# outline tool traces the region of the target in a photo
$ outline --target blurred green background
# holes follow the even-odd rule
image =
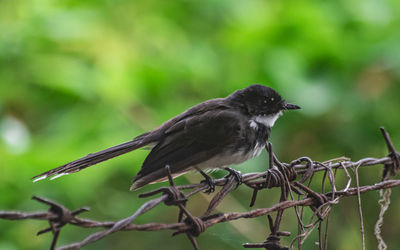
[[[32,176],[85,155],[128,140],[155,127],[191,106],[207,99],[226,96],[235,90],[256,83],[266,84],[278,90],[284,98],[303,107],[302,111],[286,113],[273,129],[271,139],[278,157],[285,162],[306,154],[318,162],[345,155],[355,160],[368,156],[383,157],[387,152],[378,128],[383,125],[388,129],[395,144],[400,148],[400,2],[395,0],[284,1],[278,0],[262,1],[258,0],[144,1],[108,0],[100,1],[0,0],[0,210],[42,210],[47,208],[29,199],[33,194],[56,200],[73,209],[86,205],[93,210],[84,216],[99,220],[116,220],[130,215],[145,201],[136,197],[140,192],[153,189],[158,185],[150,185],[137,192],[128,192],[132,179],[138,171],[147,152],[140,150],[106,162],[78,173],[51,181],[30,182]],[[269,232],[264,218],[220,224],[209,229],[198,238],[202,249],[243,249],[241,243],[264,241]],[[171,231],[156,232],[120,232],[84,248],[87,249],[176,249],[190,249],[190,243],[184,236],[170,237]],[[361,249],[361,239],[355,198],[346,198],[333,208],[329,230],[329,249]],[[52,235],[34,236],[37,231],[47,226],[47,222],[27,221],[14,222],[1,220],[0,225],[0,249],[47,249]],[[400,190],[395,188],[392,195],[392,203],[385,218],[383,236],[391,249],[399,247],[400,215]],[[378,215],[378,192],[372,192],[362,196],[367,249],[376,249],[373,227]],[[226,198],[219,211],[247,211],[252,191],[243,185]],[[137,219],[137,223],[176,221],[177,209],[161,206]],[[62,230],[59,245],[82,240],[96,230],[84,230],[70,226]],[[279,201],[278,190],[265,190],[260,193],[255,207],[267,207]],[[237,168],[245,172],[261,171],[266,168],[267,156],[263,154]],[[373,167],[360,171],[361,184],[371,184],[379,180],[381,167]],[[201,214],[211,196],[199,195],[188,203],[194,214]],[[287,210],[281,229],[297,234],[297,224],[293,210]],[[304,249],[316,249],[317,231],[306,242]],[[198,182],[201,178],[196,173],[188,174],[191,182]],[[344,187],[344,174],[339,174],[337,186]],[[177,183],[188,183],[186,177],[179,177]],[[312,187],[319,190],[318,183]]]

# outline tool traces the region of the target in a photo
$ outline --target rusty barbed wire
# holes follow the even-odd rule
[[[272,151],[272,145],[268,144],[266,148],[270,156],[269,169],[264,172],[249,173],[242,176],[242,182],[248,187],[253,189],[253,195],[250,201],[252,207],[256,201],[258,191],[262,189],[281,188],[280,202],[268,208],[253,209],[247,212],[212,213],[235,186],[236,180],[233,176],[227,179],[223,178],[214,180],[215,186],[223,186],[212,198],[206,211],[199,217],[193,216],[186,207],[187,200],[192,196],[209,188],[205,183],[175,186],[167,165],[165,169],[169,178],[169,186],[160,188],[140,195],[140,197],[148,197],[159,194],[162,195],[145,203],[130,216],[118,221],[98,221],[77,217],[79,213],[86,212],[89,208],[81,208],[75,211],[71,211],[59,203],[35,196],[32,199],[50,206],[49,211],[43,212],[0,211],[0,218],[8,220],[21,220],[25,219],[48,220],[50,227],[40,231],[37,235],[49,232],[53,232],[53,239],[49,249],[55,248],[61,229],[68,224],[85,228],[102,228],[102,230],[92,234],[81,241],[57,248],[58,249],[79,249],[86,245],[97,241],[115,232],[132,230],[143,231],[151,231],[170,230],[175,231],[173,235],[185,233],[196,250],[200,248],[195,238],[210,227],[219,223],[241,219],[248,219],[267,215],[269,226],[271,233],[263,243],[247,243],[242,246],[246,248],[283,249],[292,249],[297,241],[298,250],[310,234],[317,228],[319,232],[319,249],[327,249],[328,232],[327,232],[329,215],[333,204],[337,204],[342,197],[355,196],[359,198],[361,194],[376,190],[389,190],[394,187],[400,186],[400,180],[389,180],[398,172],[400,165],[400,155],[395,149],[387,132],[381,127],[382,133],[389,150],[389,156],[381,158],[375,158],[367,157],[354,162],[347,158],[339,158],[323,162],[316,162],[307,157],[301,157],[289,163],[281,163]],[[169,224],[157,223],[137,224],[133,223],[136,218],[160,204],[164,203],[169,206],[176,206],[179,210],[178,222]],[[353,169],[358,179],[358,169],[375,165],[384,165],[381,182],[372,185],[360,186],[351,187],[351,179],[348,169]],[[290,208],[294,208],[298,223],[298,232],[291,242],[289,247],[281,246],[280,237],[289,237],[291,233],[278,230],[284,211]],[[314,173],[324,171],[320,193],[310,188]],[[344,188],[338,189],[335,183],[336,171],[342,169],[346,172],[347,181]],[[380,234],[383,221],[383,212],[381,211],[379,219],[375,229],[375,233],[380,245],[385,245]],[[304,222],[303,213],[305,207],[309,207],[313,212],[307,223]],[[330,183],[330,192],[325,192],[325,181]],[[360,222],[363,222],[360,199],[359,201]],[[277,212],[275,220],[271,217],[271,212]],[[386,203],[390,203],[390,197],[385,196]],[[325,234],[322,236],[323,224],[325,222]],[[301,175],[301,179],[296,182],[296,178]],[[362,228],[363,244],[364,246],[364,233]],[[381,208],[387,209],[388,205]]]

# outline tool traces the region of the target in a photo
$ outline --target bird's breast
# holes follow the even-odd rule
[[[265,147],[265,142],[264,144],[260,143],[256,143],[253,147],[249,149],[248,147],[241,147],[237,149],[228,151],[213,157],[210,159],[202,163],[197,165],[197,167],[202,168],[221,168],[226,167],[232,165],[240,164],[246,161],[259,155]]]

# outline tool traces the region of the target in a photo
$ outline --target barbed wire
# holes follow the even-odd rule
[[[259,208],[244,212],[212,213],[236,185],[237,180],[232,176],[213,180],[215,185],[222,187],[212,198],[206,211],[199,217],[192,215],[186,207],[186,203],[190,197],[209,188],[206,183],[175,186],[168,166],[165,167],[170,185],[140,195],[140,197],[150,197],[161,193],[161,196],[145,203],[130,216],[117,221],[98,221],[77,217],[78,214],[89,211],[86,207],[71,211],[59,203],[35,196],[33,199],[49,206],[49,211],[40,212],[0,211],[0,218],[8,220],[21,220],[26,219],[47,220],[51,226],[38,232],[38,235],[52,231],[53,238],[49,249],[55,249],[61,229],[68,224],[84,228],[101,228],[103,229],[90,235],[81,241],[57,248],[61,250],[70,249],[79,249],[86,245],[90,244],[119,231],[151,231],[170,230],[174,231],[174,235],[185,233],[196,250],[200,248],[195,238],[208,228],[216,224],[240,219],[247,219],[267,215],[271,233],[263,243],[247,243],[242,245],[246,248],[283,249],[292,249],[296,243],[299,250],[309,235],[317,228],[319,232],[319,249],[327,249],[329,215],[333,204],[337,204],[342,197],[357,196],[361,228],[362,245],[365,249],[365,239],[360,194],[376,190],[389,190],[381,194],[381,210],[378,221],[375,226],[375,232],[379,245],[379,249],[386,249],[386,245],[381,235],[384,214],[390,203],[390,188],[400,186],[400,180],[391,180],[390,177],[396,175],[400,168],[400,155],[395,149],[387,132],[381,127],[382,133],[389,151],[389,156],[381,158],[366,157],[355,162],[343,157],[323,162],[316,162],[307,157],[301,157],[289,163],[281,163],[273,152],[271,143],[266,148],[269,154],[269,169],[264,172],[247,173],[242,176],[242,183],[252,189],[253,193],[250,202],[250,208],[255,204],[259,189],[281,188],[281,195],[279,203],[267,208]],[[171,206],[176,206],[179,210],[178,222],[169,224],[159,223],[134,224],[134,219],[162,203]],[[288,247],[280,245],[280,236],[290,236],[291,232],[279,231],[284,210],[294,208],[298,223],[298,231]],[[374,165],[384,165],[381,181],[371,185],[359,186],[358,169]],[[339,169],[346,173],[347,182],[344,188],[338,189],[335,182],[336,174]],[[320,192],[315,191],[310,188],[315,172],[323,172]],[[314,212],[307,222],[303,219],[304,207],[308,207]],[[356,187],[351,187],[352,178],[349,173],[349,169],[353,170],[356,178]],[[325,182],[329,182],[330,192],[325,191]],[[274,220],[271,215],[272,211],[277,213]],[[301,180],[296,180],[299,175]]]

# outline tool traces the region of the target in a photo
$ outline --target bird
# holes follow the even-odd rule
[[[203,170],[210,169],[225,169],[239,181],[241,181],[241,173],[229,166],[240,164],[259,155],[266,145],[270,136],[270,132],[276,121],[283,113],[283,111],[301,109],[298,105],[287,103],[273,88],[260,84],[254,84],[242,89],[237,90],[226,97],[207,100],[188,109],[182,113],[172,118],[153,130],[144,133],[127,142],[88,155],[33,177],[34,182],[47,178],[53,179],[83,170],[88,167],[140,148],[148,148],[150,151],[143,163],[140,170],[134,178],[130,190],[136,190],[148,184],[168,180],[168,173],[165,169],[168,165],[170,175],[174,178],[192,170],[198,170],[204,177],[209,186],[208,193],[215,190],[212,180]]]

